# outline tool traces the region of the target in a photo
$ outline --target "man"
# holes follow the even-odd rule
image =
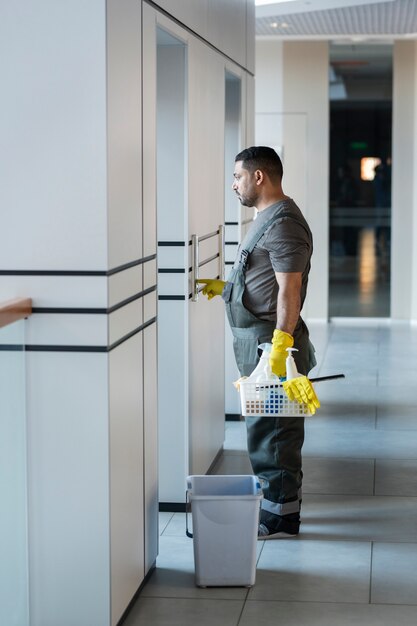
[[[267,147],[251,147],[236,155],[233,187],[242,205],[256,207],[257,216],[240,246],[234,266],[227,283],[219,280],[198,280],[205,285],[203,292],[209,299],[216,295],[223,295],[229,321],[234,338],[234,349],[237,365],[242,376],[249,376],[258,362],[258,344],[272,342],[270,361],[272,372],[281,377],[285,376],[285,363],[288,347],[296,347],[298,352],[292,353],[301,376],[285,383],[287,393],[291,399],[306,401],[313,414],[319,403],[310,382],[305,376],[315,364],[314,349],[309,340],[308,330],[300,315],[306,293],[311,254],[313,249],[311,232],[301,212],[292,199],[285,195],[282,188],[282,163],[275,151]],[[301,451],[304,439],[304,417],[246,417],[248,450],[254,473],[261,479],[264,497],[262,503],[258,536],[263,540],[299,534],[302,472]]]

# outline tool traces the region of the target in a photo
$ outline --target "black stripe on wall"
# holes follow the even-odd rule
[[[110,307],[106,308],[59,307],[32,307],[32,313],[43,314],[110,314],[115,311],[138,299],[143,297],[157,290],[157,285],[153,285],[153,286],[142,291]]]
[[[117,267],[112,269],[107,272],[107,276],[111,276],[115,274],[138,265],[143,264],[156,259],[157,256],[155,252],[155,254],[147,256],[137,260]]]
[[[0,270],[0,275],[19,276],[99,276],[103,276],[108,277],[136,266],[150,261],[156,259],[157,255],[153,254],[127,263],[108,270],[52,270]]]
[[[163,301],[174,301],[185,300],[185,296],[183,295],[159,295],[158,298],[158,300]]]
[[[60,352],[107,353],[113,350],[132,337],[145,329],[157,321],[157,317],[154,317],[116,341],[109,346],[95,346],[83,345],[79,346],[75,345],[27,345],[25,346],[0,344],[0,351],[11,351],[24,350],[28,352]]]
[[[163,274],[170,274],[168,273],[175,274],[183,274],[185,273],[185,269],[183,268],[158,268],[158,273]]]
[[[158,246],[163,247],[185,247],[185,242],[183,241],[158,241]]]

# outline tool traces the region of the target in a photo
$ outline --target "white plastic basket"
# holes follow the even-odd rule
[[[288,417],[303,417],[311,415],[308,409],[307,404],[289,400],[285,392],[281,383],[273,381],[269,382],[247,382],[243,380],[240,385],[241,411],[243,416]]]

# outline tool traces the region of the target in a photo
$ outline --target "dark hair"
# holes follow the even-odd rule
[[[283,168],[281,160],[277,153],[272,148],[264,146],[259,146],[257,147],[250,147],[240,152],[235,158],[235,162],[242,161],[242,166],[249,171],[253,172],[258,169],[264,171],[272,181],[281,180],[283,175]]]

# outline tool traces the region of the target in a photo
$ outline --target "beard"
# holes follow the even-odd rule
[[[254,207],[257,199],[254,195],[241,195],[237,194],[237,196],[242,206],[250,207]]]

